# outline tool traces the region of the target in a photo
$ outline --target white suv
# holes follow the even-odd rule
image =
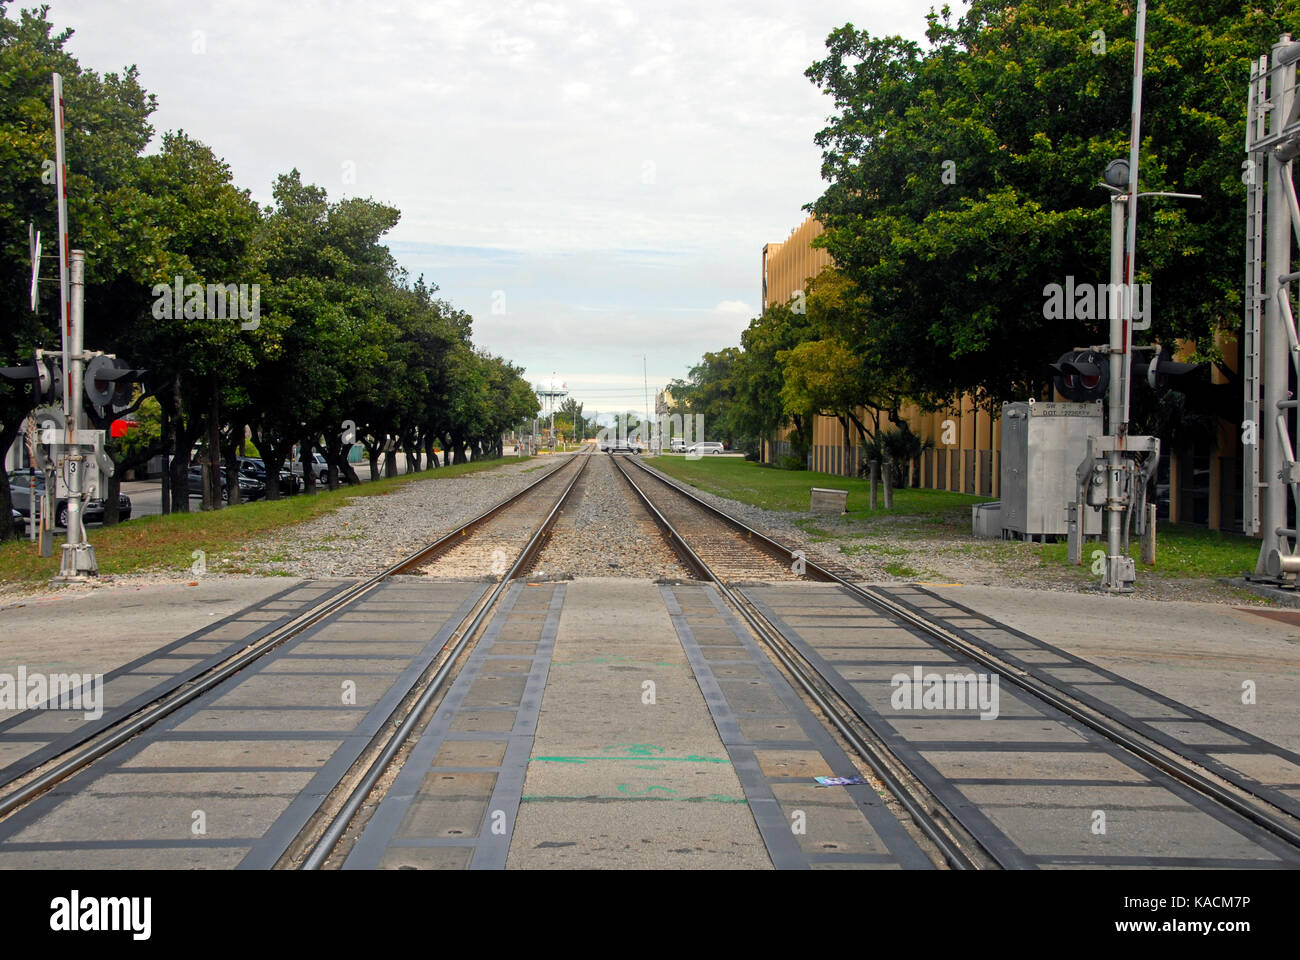
[[[699,455],[702,454],[722,454],[725,449],[724,444],[719,442],[705,441],[701,441],[693,444],[687,448],[687,452]]]
[[[312,462],[312,472],[316,475],[318,483],[325,483],[328,479],[328,464],[323,455],[314,451],[311,456]],[[300,479],[303,475],[303,465],[300,459],[296,458],[290,464],[291,473]]]

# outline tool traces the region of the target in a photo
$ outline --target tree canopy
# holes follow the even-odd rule
[[[808,444],[809,416],[821,412],[855,424],[864,441],[879,434],[881,423],[857,424],[854,409],[895,413],[909,401],[928,411],[947,407],[963,394],[994,410],[1003,401],[1043,396],[1051,384],[1047,364],[1071,347],[1106,343],[1109,323],[1102,315],[1054,317],[1044,308],[1050,285],[1109,283],[1110,195],[1099,183],[1109,160],[1128,157],[1136,5],[1128,0],[971,0],[959,17],[947,8],[928,14],[925,44],[845,25],[829,33],[825,56],[806,69],[806,77],[829,97],[832,111],[816,138],[826,190],[806,206],[825,229],[812,243],[827,250],[835,266],[808,280],[805,298],[769,305],[741,336],[740,346],[706,355],[676,393],[739,433],[765,438],[792,424],[795,452]],[[1244,119],[1250,64],[1298,20],[1300,0],[1280,0],[1265,10],[1243,0],[1165,0],[1150,7],[1147,21],[1139,191],[1201,194],[1202,199],[1142,198],[1139,204],[1135,282],[1151,285],[1150,327],[1137,342],[1191,345],[1197,359],[1218,363],[1228,385],[1190,384],[1180,408],[1233,420],[1241,404],[1239,380],[1223,361],[1220,336],[1240,327],[1242,309]],[[1135,423],[1157,401],[1134,393]],[[706,386],[732,402],[725,408],[708,406]]]
[[[207,462],[232,461],[249,436],[274,471],[297,445],[304,459],[317,449],[331,462],[333,476],[355,480],[345,458],[353,437],[395,470],[395,450],[404,450],[411,470],[439,446],[450,459],[499,455],[501,432],[537,411],[537,401],[518,366],[474,348],[471,316],[435,296],[437,286],[403,272],[383,241],[402,216],[396,208],[369,198],[330,199],[323,188],[303,182],[295,169],[276,178],[271,205],[261,209],[214,150],[180,131],[166,131],[152,154],[154,97],[141,87],[135,69],[101,75],[82,68],[65,49],[71,30],[56,31],[45,7],[11,16],[0,0],[0,218],[8,227],[0,242],[0,357],[7,366],[29,362],[34,347],[59,347],[57,283],[43,282],[38,312],[26,302],[30,275],[27,224],[32,221],[45,237],[44,281],[57,276],[57,259],[49,256],[55,231],[55,190],[49,170],[54,151],[51,73],[63,75],[67,122],[69,237],[86,254],[86,348],[115,354],[148,371],[129,409],[139,409],[140,433],[110,443],[119,474],[161,452],[172,453],[170,508],[188,509],[186,474],[195,445],[205,448]],[[7,449],[22,428],[32,403],[31,389],[0,381],[0,445]],[[102,429],[127,408],[90,409],[93,425]],[[0,473],[0,513],[9,503],[7,477]],[[107,497],[108,521],[116,519],[116,495]],[[231,298],[213,310],[213,289]],[[205,503],[219,507],[214,481]]]

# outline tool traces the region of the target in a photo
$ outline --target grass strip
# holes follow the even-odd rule
[[[520,457],[452,465],[332,490],[320,490],[313,496],[301,494],[274,501],[261,500],[212,511],[143,516],[109,527],[90,526],[87,539],[94,545],[101,575],[120,575],[162,570],[189,571],[197,559],[195,550],[201,548],[210,569],[223,553],[239,554],[239,547],[260,536],[332,513],[357,498],[388,495],[414,482],[438,482],[531,459]],[[59,573],[61,534],[57,534],[52,558],[40,558],[35,542],[24,540],[0,543],[0,582],[32,582],[46,580]],[[222,572],[249,572],[237,567]]]

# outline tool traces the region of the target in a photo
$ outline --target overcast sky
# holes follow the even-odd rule
[[[137,64],[144,87],[158,96],[155,130],[185,129],[231,164],[236,182],[265,204],[275,175],[295,167],[334,196],[369,196],[400,208],[403,219],[387,240],[403,267],[440,285],[441,295],[473,314],[475,342],[522,365],[533,382],[556,373],[588,410],[643,409],[643,355],[651,394],[673,377],[682,377],[703,352],[733,345],[759,306],[761,247],[785,238],[822,190],[814,133],[824,125],[831,104],[802,73],[823,51],[827,33],[842,24],[922,40],[929,0],[863,0],[806,4],[784,0],[656,0],[652,2],[304,2],[292,0],[52,0],[51,21],[76,31],[69,48],[84,66],[104,73]]]

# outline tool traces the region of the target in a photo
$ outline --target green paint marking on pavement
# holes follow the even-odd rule
[[[643,661],[636,657],[613,656],[604,656],[589,659],[567,660],[551,660],[552,666],[569,665],[595,664],[597,665],[617,662],[647,664],[658,666],[681,666],[681,663],[658,661]]]
[[[639,757],[580,756],[579,756],[541,756],[531,758],[529,762],[585,763],[589,761],[618,761],[643,759]],[[654,758],[656,762],[677,762],[696,763],[729,764],[729,760],[722,758],[695,756],[675,757],[665,757],[659,756]]]
[[[676,795],[677,791],[660,785],[652,785],[640,790],[633,790],[629,784],[620,784],[617,788],[620,793],[632,795],[644,795],[657,790]]]
[[[747,799],[743,797],[731,797],[724,795],[712,795],[697,797],[688,797],[658,798],[654,796],[610,796],[604,797],[588,795],[523,795],[520,802],[571,802],[575,801],[596,802],[658,802],[671,799],[687,803],[714,803],[747,804]]]
[[[649,744],[634,743],[636,744],[619,744],[603,748],[604,750],[609,751],[625,748],[630,755],[645,756],[649,756],[655,754],[660,754],[664,752],[664,748]]]
[[[569,756],[563,755],[532,757],[529,762],[584,763],[588,761],[605,760],[652,760],[656,762],[679,762],[729,764],[729,759],[691,755],[683,757],[674,757],[662,756],[665,748],[652,744],[635,743],[631,744],[618,744],[601,748],[604,751],[624,751],[624,755],[585,756],[577,755]]]

